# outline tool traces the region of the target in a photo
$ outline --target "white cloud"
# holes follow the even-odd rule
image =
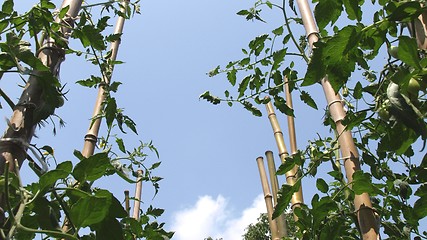
[[[262,195],[257,196],[253,201],[252,205],[241,211],[243,212],[236,214],[232,214],[231,208],[224,197],[220,195],[215,198],[206,195],[199,198],[195,205],[179,211],[174,214],[171,226],[171,230],[176,232],[173,239],[180,240],[202,240],[207,237],[218,238],[222,238],[225,240],[230,240],[241,239],[245,228],[251,223],[255,223],[261,212],[266,212],[266,209],[264,199]]]

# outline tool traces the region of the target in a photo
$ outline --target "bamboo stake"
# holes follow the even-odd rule
[[[267,160],[267,164],[269,172],[271,188],[272,188],[273,196],[274,208],[277,204],[277,198],[279,186],[277,177],[276,172],[276,168],[272,151],[266,151],[265,155],[266,155]],[[288,236],[288,231],[287,227],[284,213],[281,213],[276,219],[278,229],[279,237],[282,238]]]
[[[103,79],[99,86],[98,93],[90,125],[86,135],[84,139],[85,140],[84,145],[82,152],[82,156],[88,157],[93,155],[98,138],[99,131],[101,122],[101,118],[97,117],[102,113],[103,104],[106,98],[105,86],[108,86],[110,82],[114,66],[110,69],[111,75],[107,76],[103,73]],[[110,47],[111,53],[110,60],[115,62],[117,55],[118,50],[120,43],[120,39],[119,39],[111,43]],[[121,34],[123,31],[123,29],[125,18],[121,16],[119,16],[116,23],[114,34]],[[126,9],[130,0],[123,0],[123,4],[120,11],[124,14],[126,14]]]
[[[87,158],[93,155],[97,141],[101,122],[101,118],[97,118],[101,113],[104,102],[106,98],[106,92],[104,87],[108,85],[110,82],[114,66],[110,69],[111,73],[108,77],[103,73],[103,81],[99,84],[99,88],[97,97],[91,122],[87,133],[84,138],[85,142],[82,151],[82,155]],[[120,44],[120,38],[110,44],[110,48],[111,52],[110,61],[115,61],[117,56],[118,49]],[[125,18],[121,16],[119,16],[115,25],[114,34],[122,34],[123,30]],[[62,228],[64,232],[69,232],[71,225],[70,227],[69,219],[66,218]],[[130,0],[122,0],[123,3],[121,7],[121,12],[126,15],[126,9]]]
[[[337,94],[336,94],[326,76],[321,82],[328,103],[328,107],[333,119],[336,124],[336,129],[339,136],[338,141],[340,145],[341,153],[344,159],[344,165],[348,181],[352,183],[352,176],[355,171],[360,170],[359,154],[355,146],[351,132],[346,130],[346,129],[342,122],[346,115],[342,104],[341,97]],[[375,215],[369,195],[365,193],[360,195],[355,195],[354,206],[358,219],[359,227],[364,240],[379,239],[378,227],[376,222]],[[302,18],[305,27],[308,40],[311,48],[313,48],[313,44],[318,41],[318,31],[308,3],[306,0],[297,0],[297,2]]]
[[[129,194],[129,190],[125,190],[124,192],[125,198],[125,209],[127,213],[128,217],[130,213],[130,203]]]
[[[133,212],[133,218],[137,220],[139,220],[140,214],[139,215],[141,199],[142,189],[142,183],[143,171],[141,170],[137,170],[137,176],[138,174],[137,180],[135,192],[135,196]]]
[[[409,30],[412,36],[416,38],[418,47],[420,49],[426,50],[427,48],[427,28],[426,23],[427,17],[427,13],[425,10],[423,13],[418,16],[419,17],[415,19],[412,21],[413,22],[408,24]]]
[[[277,119],[277,118],[272,104],[270,100],[266,105],[268,115],[274,134],[274,135],[279,152],[279,156],[283,164],[285,162],[287,157],[289,156],[280,126]],[[303,203],[302,187],[300,187],[298,191],[294,193],[291,199],[292,206],[290,207],[293,209],[297,207]],[[285,174],[287,183],[292,186],[296,184],[297,180],[298,168],[297,166],[289,171]],[[293,219],[297,220],[298,219],[295,214]]]
[[[259,157],[256,159],[260,175],[263,190],[265,202],[267,209],[267,213],[271,234],[271,236],[273,240],[280,239],[279,234],[278,227],[276,222],[273,218],[272,220],[272,215],[274,210],[272,201],[272,197],[269,186],[264,164],[263,159],[262,157]]]
[[[292,116],[287,115],[288,125],[288,129],[289,139],[290,143],[291,155],[293,155],[297,153],[296,133],[296,131],[294,117]],[[286,105],[291,109],[293,109],[293,103],[288,80],[286,76],[285,76],[284,80],[285,82],[284,87],[284,91],[286,95]]]

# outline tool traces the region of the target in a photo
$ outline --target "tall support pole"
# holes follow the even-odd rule
[[[109,69],[110,70],[109,76],[106,76],[108,73],[104,73],[102,82],[99,85],[98,93],[90,125],[84,139],[85,140],[82,152],[82,156],[88,157],[93,155],[94,151],[98,138],[99,131],[101,123],[101,118],[99,118],[102,112],[103,104],[106,98],[106,93],[105,86],[108,86],[110,84],[111,76],[113,69]],[[110,59],[112,62],[116,60],[117,55],[121,39],[119,39],[111,43],[110,47],[111,53]],[[114,34],[122,34],[125,20],[124,16],[119,16],[116,23],[115,27]],[[121,10],[122,14],[126,14],[126,9],[130,0],[123,0],[123,4]]]
[[[346,129],[342,122],[346,115],[341,98],[338,94],[336,94],[326,76],[321,82],[327,101],[329,110],[336,125],[336,129],[339,137],[338,140],[343,158],[347,178],[350,183],[353,179],[352,176],[355,171],[360,170],[359,154],[355,146],[351,132]],[[355,195],[354,204],[355,211],[357,214],[358,224],[364,240],[370,240],[379,239],[379,231],[376,222],[375,214],[368,193],[364,193],[359,195]],[[307,0],[297,0],[297,2],[306,31],[307,36],[310,47],[313,48],[313,44],[318,41],[318,31],[309,5]]]
[[[260,175],[264,196],[265,203],[267,208],[267,213],[269,225],[270,226],[271,236],[273,240],[280,240],[278,228],[276,221],[272,219],[272,215],[274,211],[271,192],[269,186],[264,164],[263,159],[261,156],[256,159]]]
[[[272,128],[276,142],[279,152],[280,158],[283,164],[289,155],[288,151],[285,144],[282,132],[275,113],[274,108],[270,100],[266,105],[268,115]],[[299,206],[303,203],[302,187],[300,187],[298,191],[294,193],[291,199],[292,209]],[[298,168],[294,168],[289,171],[285,174],[287,183],[292,186],[296,184],[298,176]],[[297,220],[296,214],[294,216],[295,220]]]
[[[125,198],[125,209],[127,213],[128,217],[130,213],[130,201],[129,194],[129,190],[125,190],[124,192]]]
[[[296,154],[298,150],[297,149],[296,133],[295,122],[295,118],[292,116],[287,115],[288,127],[289,139],[291,154],[292,155]],[[293,109],[293,104],[292,97],[289,85],[289,82],[286,76],[284,79],[284,91],[286,95],[286,105],[291,109]],[[295,166],[296,168],[299,166]]]
[[[89,129],[84,139],[85,140],[84,145],[82,151],[82,155],[87,158],[93,155],[97,141],[101,122],[101,118],[98,118],[102,111],[103,104],[106,98],[105,86],[108,86],[110,82],[113,69],[109,69],[109,76],[106,76],[106,73],[103,73],[103,79],[99,86],[98,94],[96,100],[93,114],[92,119],[89,125]],[[119,45],[121,40],[119,39],[111,43],[110,47],[111,53],[110,60],[115,61],[117,56]],[[123,16],[119,16],[116,23],[115,27],[114,34],[122,34],[124,25],[125,18]],[[62,228],[64,232],[68,232],[71,228],[70,224],[69,219],[65,219],[64,223]],[[130,0],[123,0],[122,3],[121,13],[126,14],[126,9]]]
[[[134,219],[139,220],[140,214],[139,215],[140,207],[142,192],[142,183],[143,171],[141,170],[137,170],[137,181],[135,191],[134,204],[133,211],[133,215],[132,215]]]
[[[279,185],[276,173],[276,168],[272,151],[266,151],[267,164],[270,178],[270,182],[273,195],[274,208],[277,204],[277,197],[278,193]],[[276,219],[278,230],[279,236],[280,238],[287,237],[288,235],[287,227],[284,213],[281,213]]]

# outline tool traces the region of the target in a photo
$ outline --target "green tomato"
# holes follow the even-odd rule
[[[388,49],[388,53],[394,58],[398,59],[398,47],[396,46],[390,46]]]
[[[387,121],[390,119],[390,114],[387,108],[383,106],[380,108],[379,108],[377,112],[379,116],[382,120]]]
[[[420,84],[418,80],[414,78],[411,78],[409,81],[407,89],[407,91],[411,94],[418,96],[418,92],[419,92],[421,88]]]
[[[57,108],[62,107],[64,104],[64,97],[60,96],[58,98],[58,103]]]

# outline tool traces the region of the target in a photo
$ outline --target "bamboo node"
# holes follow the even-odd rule
[[[307,39],[308,39],[313,35],[317,35],[315,36],[319,38],[319,33],[316,31],[314,31],[307,34]]]
[[[369,210],[373,213],[375,218],[379,218],[380,215],[376,209],[372,207],[367,206],[364,204],[362,204],[358,209],[353,212],[357,215],[361,210]]]
[[[95,143],[96,143],[98,139],[97,136],[96,136],[92,134],[86,134],[84,138],[85,141],[89,141]]]
[[[286,158],[289,154],[289,153],[285,151],[286,152],[283,152],[279,153],[279,157],[282,157],[280,156],[285,155]]]
[[[342,100],[333,100],[335,101],[331,101],[328,105],[328,109],[330,109],[330,108],[333,104],[338,103],[342,104]]]
[[[279,134],[283,135],[283,132],[279,130],[275,131],[274,132],[274,136],[275,134]]]
[[[36,56],[38,56],[42,51],[47,50],[55,51],[59,54],[59,58],[64,59],[65,57],[65,50],[63,48],[59,47],[54,43],[56,42],[50,41],[46,41],[43,46],[37,51]]]
[[[360,157],[357,156],[352,155],[348,156],[335,159],[337,160],[344,160],[344,162],[348,160],[356,160]]]
[[[274,115],[275,116],[276,115],[275,112],[272,112],[268,114],[269,119],[271,115],[272,117]]]

